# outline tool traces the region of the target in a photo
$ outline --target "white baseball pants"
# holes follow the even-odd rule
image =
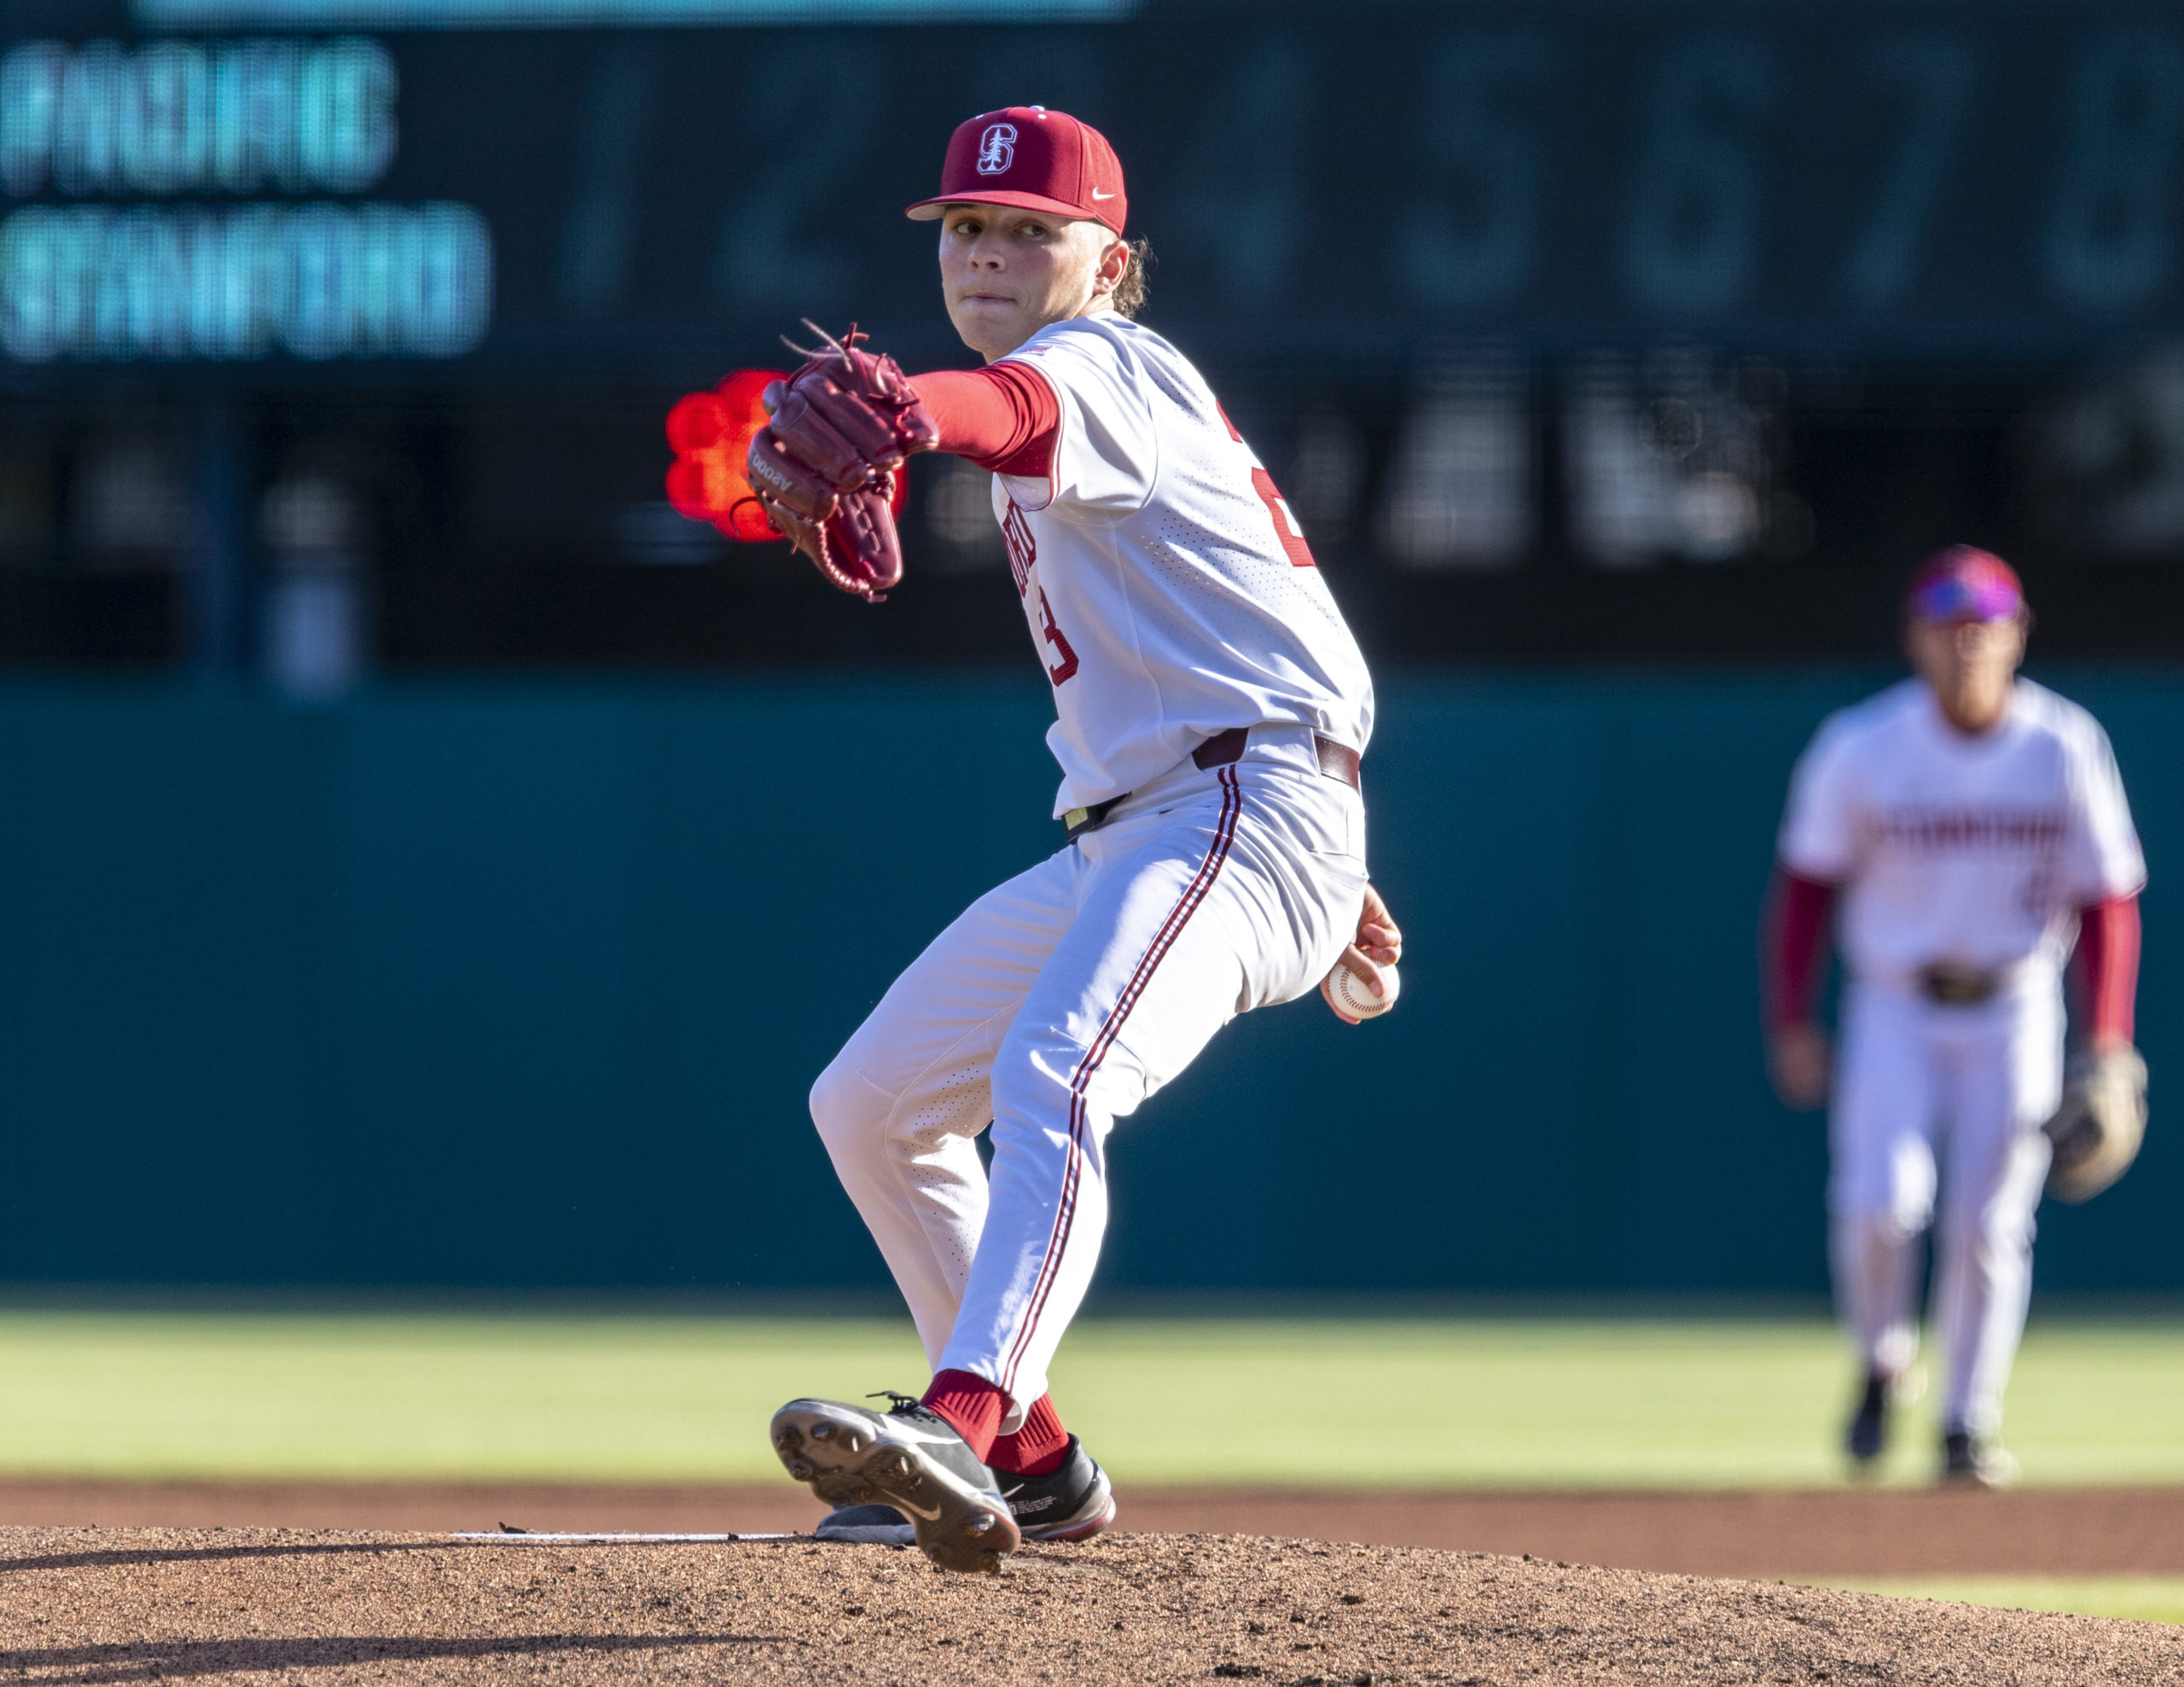
[[[2002,1393],[2021,1336],[2030,1290],[2035,1215],[2048,1170],[2050,1145],[2039,1128],[2059,1102],[2065,1020],[2059,979],[2042,970],[1977,1007],[1939,1006],[1906,990],[1856,983],[1847,989],[1831,1126],[1830,1251],[1839,1310],[1867,1368],[1895,1375],[1910,1365],[1917,1348],[1914,1299],[1920,1235],[1936,1228],[1931,1317],[1946,1371],[1943,1427],[1989,1435],[2000,1427]]]
[[[834,1165],[904,1294],[933,1370],[957,1369],[989,1379],[1010,1398],[1005,1431],[1047,1390],[1049,1363],[1091,1280],[1107,1215],[1106,1142],[1110,1127],[1181,1072],[1232,1017],[1313,991],[1355,933],[1365,884],[1363,804],[1356,791],[1319,773],[1308,731],[1258,727],[1239,762],[1207,772],[1186,761],[1118,807],[1106,825],[978,899],[903,973],[813,1087],[811,1113]],[[990,1180],[973,1139],[991,1122]]]

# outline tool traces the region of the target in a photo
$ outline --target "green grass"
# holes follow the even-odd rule
[[[79,1475],[674,1481],[773,1480],[764,1421],[783,1398],[921,1386],[924,1363],[906,1321],[752,1317],[62,1312],[0,1312],[0,1471]],[[1821,1319],[1400,1317],[1088,1319],[1072,1332],[1054,1379],[1063,1412],[1121,1479],[1141,1483],[1720,1487],[1827,1484],[1840,1477],[1833,1450],[1850,1371],[1833,1331]],[[2008,1439],[2030,1482],[2184,1482],[2184,1322],[2036,1324],[2013,1388]],[[1923,1481],[1930,1471],[1931,1426],[1908,1423],[1890,1477]]]
[[[2140,1577],[2099,1578],[1961,1577],[1948,1579],[1833,1580],[1820,1584],[1902,1597],[1920,1598],[2032,1611],[2054,1612],[2184,1625],[2184,1578]]]
[[[850,1319],[813,1325],[758,1319],[484,1317],[479,1315],[0,1314],[0,1470],[79,1475],[674,1481],[770,1478],[778,1471],[764,1432],[771,1409],[797,1393],[857,1395],[880,1385],[920,1387],[925,1363],[908,1323]]]
[[[1569,1319],[1547,1320],[1093,1323],[1074,1331],[1056,1373],[1056,1398],[1115,1468],[1136,1480],[1569,1487],[1808,1486],[1840,1480],[1836,1437],[1850,1399],[1850,1369],[1833,1329],[1822,1321]],[[2011,1397],[2010,1441],[2030,1481],[2064,1482],[2184,1481],[2184,1326],[2089,1324],[2037,1328],[2027,1342]],[[1935,1428],[1914,1412],[1899,1433],[1885,1475],[1895,1481],[1930,1480]],[[1144,1411],[1147,1398],[1190,1402],[1185,1422]]]

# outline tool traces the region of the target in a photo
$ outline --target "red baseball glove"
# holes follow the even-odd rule
[[[841,342],[807,322],[826,344],[786,380],[768,386],[763,398],[771,419],[753,438],[747,461],[748,480],[771,525],[812,560],[828,581],[841,589],[877,602],[903,576],[903,558],[894,517],[894,499],[907,455],[936,447],[938,431],[895,360],[856,349],[861,337],[853,327]]]

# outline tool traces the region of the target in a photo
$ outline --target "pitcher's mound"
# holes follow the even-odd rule
[[[800,1684],[1131,1684],[1255,1679],[1274,1684],[1631,1684],[1831,1683],[1831,1687],[2006,1681],[2014,1687],[2184,1684],[2184,1629],[1441,1552],[1225,1535],[1118,1535],[1076,1547],[1026,1548],[997,1579],[944,1577],[914,1553],[804,1542],[581,1545],[300,1531],[0,1530],[0,1676],[35,1684],[255,1678],[306,1683],[671,1680]]]

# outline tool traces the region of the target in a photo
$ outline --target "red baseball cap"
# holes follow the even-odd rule
[[[1931,556],[1915,573],[1907,590],[1906,610],[1913,619],[1932,623],[2004,621],[2016,617],[2025,607],[2024,590],[2014,569],[1993,554],[1966,545],[1957,545]]]
[[[1098,130],[1066,113],[1036,106],[989,111],[962,124],[953,132],[944,164],[940,194],[908,207],[907,216],[918,220],[937,220],[949,204],[992,204],[1100,221],[1119,235],[1124,230],[1127,204],[1122,169],[1112,146]]]

